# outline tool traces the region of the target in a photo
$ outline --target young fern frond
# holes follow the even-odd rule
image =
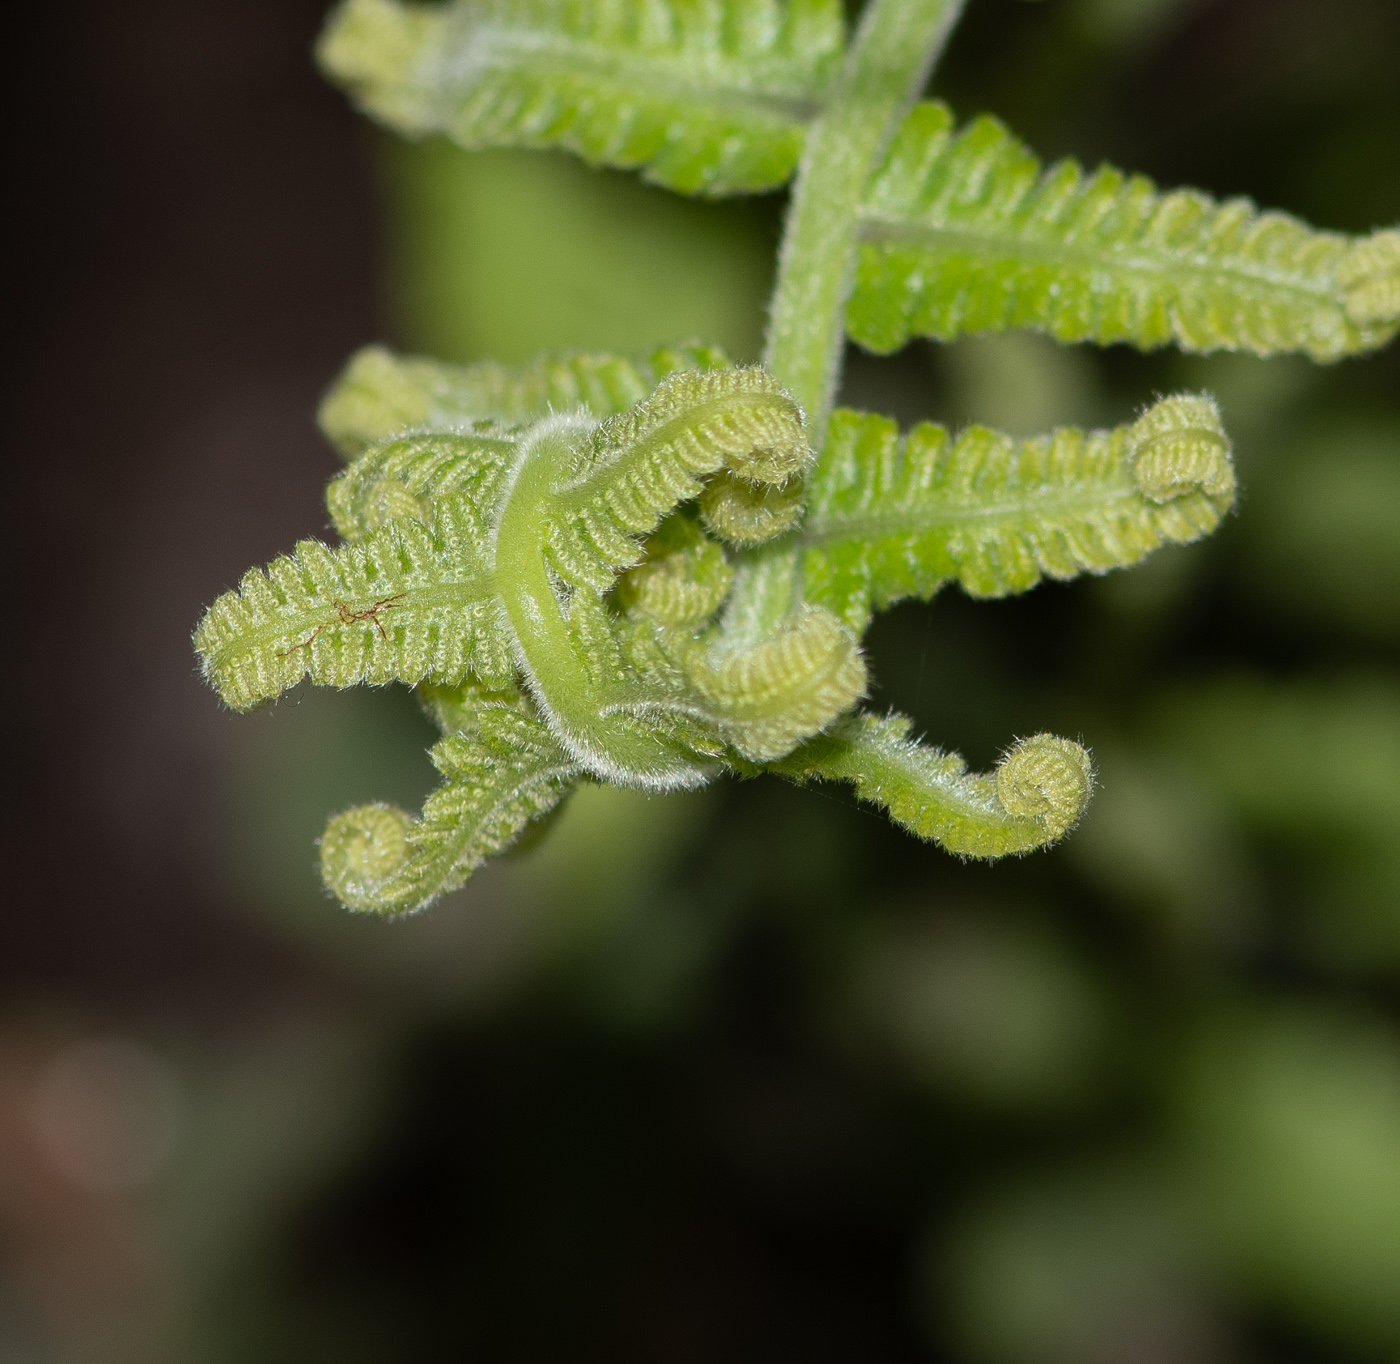
[[[518,441],[504,434],[494,436],[448,432],[425,432],[384,441],[366,450],[327,486],[326,502],[336,532],[348,541],[356,541],[387,523],[407,517],[428,521],[435,503],[443,497],[463,497],[478,507],[493,507],[518,456]]]
[[[357,807],[332,818],[320,843],[324,884],[350,909],[394,915],[420,909],[442,894],[460,886],[487,857],[507,850],[533,821],[545,816],[577,786],[583,775],[529,708],[496,702],[480,705],[469,730],[450,733],[431,750],[431,758],[445,782],[429,796],[419,819],[381,803]]]
[[[1057,842],[1078,822],[1093,788],[1093,769],[1089,755],[1080,745],[1045,733],[1016,743],[992,774],[968,773],[963,758],[908,739],[911,723],[906,717],[863,714],[848,718],[828,734],[812,740],[770,769],[799,783],[815,779],[852,782],[859,798],[879,805],[909,831],[963,857],[992,858],[1028,852]]]
[[[727,647],[722,637],[708,648],[698,648],[687,661],[686,672],[708,716],[713,719],[727,743],[746,760],[762,764],[782,758],[808,737],[821,731],[852,707],[866,691],[867,673],[857,640],[829,610],[806,604],[785,618],[776,631],[749,647]]]
[[[442,131],[466,148],[510,146],[569,149],[594,164],[642,169],[645,178],[685,193],[723,194],[775,188],[790,176],[801,153],[806,124],[819,106],[842,52],[843,26],[838,0],[459,0],[443,6],[402,5],[390,0],[347,0],[329,23],[318,48],[322,68],[373,115],[410,136]]]
[[[858,274],[846,317],[851,337],[876,353],[892,352],[914,335],[949,340],[960,334],[1032,327],[1065,342],[1129,343],[1145,350],[1171,343],[1188,351],[1243,350],[1262,355],[1300,350],[1323,362],[1379,347],[1400,332],[1400,231],[1357,238],[1315,230],[1288,214],[1258,211],[1248,199],[1217,202],[1193,189],[1161,194],[1150,180],[1104,167],[1088,176],[1070,159],[1042,171],[1040,163],[998,120],[983,116],[955,134],[951,112],[941,103],[922,103],[910,113],[861,206]]]
[[[249,570],[236,591],[227,592],[213,603],[193,639],[205,674],[231,708],[246,712],[307,678],[317,685],[337,687],[397,681],[412,685],[426,678],[455,683],[470,675],[500,686],[511,678],[511,639],[491,575],[488,529],[477,506],[467,497],[440,502],[430,526],[409,518],[385,526],[358,543],[334,550],[309,539],[262,570]]]
[[[692,343],[658,349],[645,356],[628,358],[601,353],[571,352],[542,356],[524,365],[508,366],[491,360],[460,366],[416,356],[399,356],[378,345],[357,351],[322,403],[318,414],[320,428],[348,460],[391,435],[418,430],[471,432],[480,422],[514,427],[555,413],[583,408],[600,418],[624,411],[650,394],[663,377],[681,370],[726,368],[730,363],[720,348]]]
[[[709,618],[722,604],[729,590],[733,570],[722,548],[706,537],[695,519],[682,513],[668,518],[644,544],[644,561],[619,577],[616,592],[619,603],[635,615],[665,627],[675,628],[697,625]]]
[[[248,710],[307,677],[320,685],[407,682],[444,734],[432,757],[444,779],[419,818],[376,804],[337,815],[321,843],[325,883],[351,908],[396,914],[424,907],[591,778],[654,791],[700,785],[724,770],[846,782],[912,832],[964,857],[992,858],[1050,845],[1072,829],[1093,789],[1092,764],[1081,745],[1043,733],[1015,744],[992,774],[968,773],[961,758],[911,740],[908,719],[853,711],[868,687],[860,639],[873,611],[955,582],[979,598],[1024,591],[1043,579],[1105,572],[1213,531],[1234,502],[1235,474],[1219,410],[1208,396],[1169,396],[1117,429],[1014,439],[976,425],[956,435],[924,422],[905,435],[882,416],[832,408],[845,336],[884,352],[910,339],[1030,326],[1067,341],[1305,353],[1324,361],[1376,347],[1400,331],[1400,230],[1355,239],[1190,191],[1162,194],[1147,180],[1063,162],[1046,170],[996,120],[982,117],[957,134],[945,106],[916,102],[962,0],[869,0],[847,51],[837,0],[452,0],[434,5],[345,0],[319,43],[322,66],[380,120],[414,136],[442,131],[464,146],[561,147],[689,193],[719,194],[777,187],[797,168],[762,369],[733,369],[717,349],[690,344],[631,359],[588,353],[547,356],[522,366],[445,364],[371,347],[357,354],[321,406],[321,427],[349,462],[327,491],[340,549],[307,541],[215,602],[194,636],[205,674],[232,708]]]
[[[923,422],[903,437],[890,419],[841,409],[833,414],[826,448],[808,480],[808,511],[798,539],[804,597],[830,608],[854,630],[863,630],[872,613],[907,597],[929,598],[951,580],[975,597],[997,597],[1028,590],[1045,577],[1062,579],[1129,566],[1166,543],[1186,543],[1212,531],[1233,502],[1235,483],[1228,441],[1216,406],[1210,398],[1185,395],[1161,400],[1136,422],[1103,432],[1061,428],[1046,436],[1020,440],[974,425],[953,437],[941,426]]]
[[[555,494],[559,508],[545,536],[552,566],[568,581],[609,589],[619,569],[638,563],[642,552],[637,536],[650,533],[673,508],[700,493],[703,478],[723,470],[763,483],[784,483],[804,470],[811,459],[802,412],[770,375],[756,369],[679,372],[666,377],[648,399],[600,424],[560,475]]]

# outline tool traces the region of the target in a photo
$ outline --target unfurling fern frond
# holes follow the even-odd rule
[[[403,811],[379,804],[353,808],[331,819],[321,842],[322,875],[327,886],[350,909],[394,915],[422,908],[443,893],[458,888],[485,859],[510,847],[532,821],[549,813],[584,777],[547,729],[526,707],[487,702],[477,706],[469,730],[449,734],[433,748],[430,757],[445,781],[427,800],[421,817],[416,820]]]
[[[829,726],[856,703],[866,691],[867,673],[857,640],[832,613],[818,606],[804,605],[784,619],[776,631],[761,642],[742,648],[724,648],[722,640],[709,649],[698,648],[686,664],[686,672],[705,710],[731,747],[749,762],[768,763],[786,756],[801,742]]]
[[[683,192],[713,194],[756,191],[780,185],[791,174],[801,153],[806,125],[818,108],[840,58],[844,36],[837,0],[459,0],[441,7],[402,5],[390,0],[347,0],[332,18],[318,46],[321,66],[371,114],[407,134],[445,133],[464,147],[565,147],[595,164],[642,169],[646,178]]]
[[[292,554],[246,574],[236,591],[227,592],[212,605],[194,636],[205,676],[234,710],[248,710],[308,678],[316,684],[336,687],[397,681],[412,685],[426,678],[455,683],[470,673],[487,682],[505,686],[511,675],[510,636],[491,576],[486,524],[469,498],[443,501],[429,527],[416,520],[397,521],[350,545],[335,551],[316,541],[302,541]]]
[[[622,645],[601,599],[621,570],[639,564],[645,553],[641,542],[675,506],[699,493],[702,478],[725,469],[753,478],[786,481],[811,458],[800,409],[770,377],[759,370],[673,373],[641,404],[598,425],[580,414],[547,418],[520,433],[520,454],[493,522],[496,577],[517,640],[519,664],[544,719],[581,768],[608,780],[655,790],[697,784],[713,774],[713,738],[702,744],[691,737],[694,724],[708,718],[684,690],[670,694],[620,666]],[[820,672],[828,664],[814,654],[808,661]],[[790,745],[820,727],[795,732]],[[790,672],[803,661],[794,653]]]
[[[673,508],[701,492],[702,479],[724,470],[761,483],[784,483],[804,470],[811,458],[801,409],[771,376],[756,368],[683,372],[666,377],[647,400],[601,423],[586,441],[576,442],[574,458],[558,472],[545,541],[552,565],[567,581],[608,589],[619,569],[631,566],[642,558],[639,536],[650,533]]]
[[[963,758],[908,739],[911,723],[906,717],[863,714],[845,720],[830,733],[810,741],[770,769],[797,782],[819,779],[852,782],[860,798],[884,807],[894,819],[919,837],[937,842],[949,851],[967,857],[990,858],[1027,852],[1060,840],[1077,822],[1093,789],[1093,768],[1088,752],[1077,744],[1045,733],[1016,743],[992,774],[968,773]]]
[[[335,529],[347,541],[356,541],[387,523],[407,516],[428,522],[436,501],[445,497],[465,498],[478,508],[493,508],[518,455],[517,441],[502,435],[427,432],[384,441],[361,454],[327,488],[326,503]]]
[[[1019,440],[975,425],[953,437],[941,426],[923,422],[902,438],[894,421],[840,408],[831,419],[828,444],[808,479],[810,507],[799,538],[805,598],[834,610],[853,630],[862,630],[872,612],[905,597],[927,598],[953,580],[973,596],[992,597],[1025,591],[1047,576],[1060,579],[1127,566],[1167,543],[1187,543],[1213,530],[1233,502],[1235,482],[1228,440],[1212,399],[1185,395],[1163,399],[1134,423],[1105,431],[1057,430],[1047,436]]]
[[[951,113],[940,103],[923,103],[910,113],[861,207],[859,273],[847,315],[850,335],[871,350],[888,353],[916,335],[940,338],[1023,327],[1045,331],[1062,341],[1126,342],[1143,349],[1173,343],[1189,351],[1246,350],[1260,355],[1297,350],[1324,361],[1382,346],[1400,330],[1400,233],[1387,230],[1362,239],[1315,230],[1285,213],[1259,211],[1245,198],[1220,203],[1192,189],[1161,194],[1150,180],[1104,167],[1087,177],[1075,161],[1062,161],[1047,169],[997,120],[983,116],[955,135]]]
[[[348,460],[370,446],[405,431],[471,432],[482,422],[511,427],[582,407],[599,418],[619,413],[645,398],[665,376],[681,370],[726,368],[730,363],[719,348],[697,344],[660,348],[643,357],[626,358],[602,353],[580,352],[544,356],[514,367],[489,360],[460,366],[416,356],[399,356],[378,345],[357,351],[321,404],[318,416],[321,429]]]
[[[634,613],[668,628],[694,626],[706,620],[719,608],[728,592],[733,570],[721,547],[707,538],[693,517],[679,513],[667,519],[644,544],[644,561],[621,576],[615,589],[621,606]]]

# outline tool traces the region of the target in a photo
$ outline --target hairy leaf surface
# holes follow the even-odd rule
[[[1324,361],[1378,347],[1400,331],[1400,233],[1388,231],[1361,238],[1315,230],[1288,214],[1260,211],[1246,198],[1218,202],[1193,189],[1161,194],[1150,180],[1105,167],[1088,176],[1070,159],[1042,171],[1039,160],[996,119],[981,116],[957,134],[947,107],[924,102],[908,116],[862,206],[858,281],[846,315],[851,337],[876,352],[890,352],[916,334],[947,340],[963,333],[1033,327],[1066,342],[1129,343],[1145,349],[1173,343],[1188,351],[1244,350],[1262,355],[1297,350]]]
[[[370,113],[409,135],[444,132],[464,147],[565,147],[595,164],[642,169],[644,177],[682,192],[716,195],[773,188],[789,178],[800,156],[807,123],[817,110],[841,56],[844,29],[837,0],[461,0],[439,7],[397,4],[392,0],[347,0],[332,18],[318,48],[322,67]]]
[[[1046,436],[1019,440],[975,425],[953,437],[941,426],[923,422],[903,437],[890,419],[841,408],[832,416],[827,445],[809,478],[809,510],[798,541],[805,599],[827,606],[859,633],[872,613],[908,596],[927,598],[953,580],[973,596],[994,597],[1028,590],[1046,576],[1059,579],[1131,565],[1166,543],[1189,542],[1213,530],[1233,501],[1235,484],[1229,444],[1212,400],[1186,395],[1162,400],[1134,423],[1101,432],[1062,428]]]
[[[666,375],[682,370],[726,368],[729,362],[720,349],[695,343],[658,349],[643,357],[626,358],[603,353],[571,352],[542,356],[520,366],[489,361],[460,366],[416,356],[399,356],[378,345],[358,351],[323,401],[318,415],[321,429],[348,460],[390,436],[409,431],[480,433],[479,423],[516,427],[554,413],[584,408],[599,418],[621,412],[646,397]]]
[[[307,678],[316,684],[336,687],[397,681],[412,685],[426,678],[455,683],[469,673],[502,686],[511,678],[510,637],[492,580],[486,527],[479,508],[466,498],[444,500],[429,526],[411,518],[389,524],[358,543],[335,549],[309,539],[262,570],[249,570],[236,591],[227,592],[210,607],[193,640],[206,676],[231,708],[247,711]]]
[[[868,713],[849,717],[827,735],[816,737],[771,768],[796,781],[820,779],[852,782],[860,798],[879,805],[908,830],[962,856],[990,858],[1027,852],[1057,841],[1075,825],[1091,794],[1094,774],[1088,753],[1078,745],[1045,733],[1017,743],[993,774],[968,773],[963,758],[909,739],[910,721],[902,716],[877,717]]]
[[[783,388],[767,373],[757,368],[677,372],[664,379],[649,398],[599,424],[589,441],[578,444],[576,456],[557,487],[558,516],[550,521],[546,541],[553,566],[565,579],[607,590],[619,569],[638,564],[644,552],[638,536],[650,533],[675,506],[700,494],[703,479],[724,469],[758,482],[783,484],[806,468],[811,459],[802,412]]]
[[[386,805],[360,806],[336,816],[329,823],[320,845],[324,883],[351,909],[392,915],[421,909],[438,896],[462,885],[487,857],[506,850],[533,821],[547,814],[582,781],[582,773],[526,704],[511,705],[492,700],[475,708],[469,727],[450,734],[434,747],[430,756],[445,782],[429,796],[419,819]]]

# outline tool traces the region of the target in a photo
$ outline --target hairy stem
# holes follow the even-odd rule
[[[544,526],[571,459],[569,418],[555,418],[525,446],[497,526],[496,565],[501,594],[519,645],[518,661],[551,732],[585,771],[618,784],[664,789],[700,785],[706,776],[703,765],[688,759],[666,740],[628,722],[620,708],[634,696],[615,680],[593,677],[579,653],[544,556]]]
[[[786,225],[764,359],[765,367],[791,391],[805,411],[812,444],[820,451],[839,378],[845,307],[853,284],[862,196],[904,117],[918,97],[962,7],[963,0],[870,0],[830,101],[808,132]]]

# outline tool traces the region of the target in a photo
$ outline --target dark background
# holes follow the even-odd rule
[[[964,866],[904,837],[842,795],[763,781],[667,799],[586,791],[548,844],[406,924],[351,920],[317,889],[313,841],[329,812],[377,796],[414,804],[428,787],[427,730],[402,694],[296,695],[255,718],[228,715],[198,680],[188,639],[203,607],[245,570],[327,526],[321,494],[336,461],[314,428],[315,403],[353,348],[377,339],[462,360],[573,344],[630,349],[699,333],[754,356],[782,200],[692,205],[556,157],[401,147],[358,118],[309,61],[322,6],[297,0],[112,0],[45,10],[12,56],[25,96],[12,136],[12,491],[10,885],[0,934],[0,1358],[6,1360],[833,1359],[1140,1363],[1400,1359],[1400,348],[1343,365],[1068,350],[1022,335],[850,361],[847,400],[897,413],[1037,430],[1059,421],[1120,422],[1157,391],[1212,388],[1237,438],[1241,511],[1210,544],[1164,552],[1134,572],[983,604],[952,595],[893,611],[870,636],[878,697],[985,767],[1014,735],[1052,728],[1094,748],[1103,782],[1087,821],[1062,850],[994,868]],[[935,87],[963,115],[992,109],[1046,155],[1101,159],[1357,232],[1400,220],[1400,7],[1383,0],[973,0]]]

